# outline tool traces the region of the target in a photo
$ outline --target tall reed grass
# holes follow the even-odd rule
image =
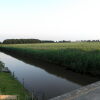
[[[40,60],[52,63],[57,64],[66,68],[66,69],[70,69],[77,72],[84,73],[88,73],[94,75],[100,75],[100,43],[98,42],[96,43],[60,43],[56,44],[58,43],[44,44],[26,44],[26,45],[24,44],[20,45],[22,44],[12,45],[2,45],[0,48],[1,51],[7,52],[11,52],[17,54],[21,56],[28,57],[28,58]]]

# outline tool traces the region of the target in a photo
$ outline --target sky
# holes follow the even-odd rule
[[[34,38],[44,40],[73,40],[71,41],[78,40],[98,39],[100,39],[100,0],[0,0],[0,41],[3,41],[4,39],[19,38]]]

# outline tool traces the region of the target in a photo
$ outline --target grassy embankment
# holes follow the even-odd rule
[[[0,94],[5,95],[18,95],[20,99],[20,100],[24,100],[25,98],[25,96],[29,96],[29,94],[24,88],[15,78],[11,76],[11,73],[8,73],[0,72]],[[3,67],[5,66],[1,63],[3,62],[0,62],[0,70],[2,66]]]
[[[36,59],[41,60],[52,63],[60,65],[66,67],[66,69],[70,69],[74,71],[82,73],[86,73],[94,75],[96,75],[100,76],[100,44],[99,42],[95,42],[87,43],[86,42],[82,43],[76,42],[78,43],[51,43],[29,44],[24,44],[4,45],[0,46],[0,50],[7,52],[11,52],[15,54],[17,54],[21,56],[28,57],[32,59]]]

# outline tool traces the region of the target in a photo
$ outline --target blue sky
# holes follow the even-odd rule
[[[68,40],[95,39],[100,39],[100,1],[98,0],[0,0],[0,39],[1,41],[8,38],[36,38],[44,40]]]

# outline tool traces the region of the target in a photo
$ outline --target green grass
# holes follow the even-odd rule
[[[0,72],[0,94],[5,95],[18,95],[20,98],[20,100],[24,100],[26,95],[30,95],[29,94],[24,88],[16,79],[12,77],[10,73],[8,73]],[[0,61],[0,68],[2,64],[1,63]]]
[[[57,49],[67,49],[68,48],[73,49],[71,48],[76,49],[87,50],[85,51],[90,50],[100,50],[100,42],[74,42],[72,43],[44,43],[30,44],[10,44],[6,45],[2,44],[1,46],[13,47],[22,48],[38,49],[42,50],[47,49],[45,50],[50,49],[54,49],[52,50]]]
[[[8,52],[20,55],[21,56],[28,57],[32,59],[35,59],[44,61],[60,65],[77,72],[84,73],[86,73],[94,75],[100,75],[100,42],[83,42],[85,43],[80,42],[76,42],[74,43],[48,43],[32,44],[23,44],[5,45],[1,45],[0,50],[7,52]]]

